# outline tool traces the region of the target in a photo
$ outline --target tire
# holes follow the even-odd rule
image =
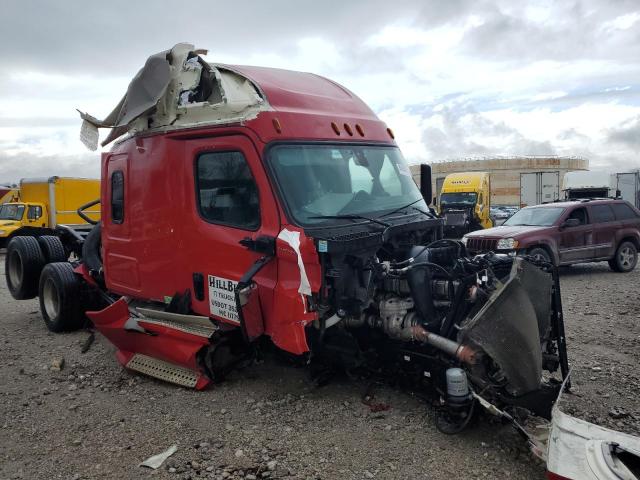
[[[65,262],[69,259],[62,242],[57,236],[44,236],[38,237],[37,240],[45,257],[46,263]]]
[[[40,310],[46,326],[52,332],[72,331],[81,328],[85,321],[83,304],[82,280],[74,273],[72,265],[66,261],[47,264],[44,268],[40,277],[39,290]]]
[[[552,264],[554,263],[552,258],[549,252],[545,248],[539,247],[533,247],[528,253],[528,255],[533,257],[538,260],[546,262]]]
[[[638,259],[638,251],[633,242],[625,241],[619,245],[613,258],[608,262],[611,269],[616,272],[625,273],[632,271],[636,266]]]
[[[5,259],[5,272],[7,285],[13,298],[18,300],[31,299],[38,295],[38,288],[40,275],[45,264],[45,258],[37,241],[34,237],[20,236],[16,236],[9,242]]]

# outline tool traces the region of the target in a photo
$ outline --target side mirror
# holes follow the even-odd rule
[[[430,165],[424,164],[420,164],[420,191],[424,199],[428,202],[433,197],[432,186],[432,180],[431,169]]]
[[[567,228],[576,227],[580,225],[580,221],[578,219],[574,218],[572,218],[565,220],[561,225],[562,228]]]

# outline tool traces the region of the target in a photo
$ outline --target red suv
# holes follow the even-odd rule
[[[635,268],[640,247],[640,211],[624,200],[602,199],[559,202],[527,207],[518,211],[500,226],[467,234],[462,239],[470,253],[493,251],[503,253],[527,254],[558,265],[567,265],[584,262],[607,261],[613,270],[619,272],[629,272]]]

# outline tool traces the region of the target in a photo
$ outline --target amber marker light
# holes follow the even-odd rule
[[[278,119],[277,118],[273,118],[272,121],[273,126],[277,133],[282,133],[282,130],[281,125]]]

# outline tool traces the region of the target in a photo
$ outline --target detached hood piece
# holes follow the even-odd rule
[[[110,133],[100,145],[105,146],[124,134],[147,130],[187,128],[209,124],[234,123],[253,118],[261,111],[268,109],[268,105],[259,89],[245,77],[222,65],[211,66],[198,55],[207,54],[207,50],[196,50],[192,44],[181,43],[168,50],[151,56],[129,84],[126,94],[110,114],[102,120],[79,111],[83,122],[80,135],[81,141],[91,150],[96,150],[98,145],[98,128],[111,128]]]

